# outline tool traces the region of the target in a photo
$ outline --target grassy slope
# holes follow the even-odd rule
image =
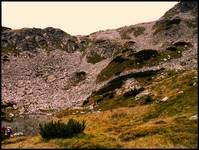
[[[61,148],[134,148],[197,148],[197,121],[191,120],[189,118],[197,113],[197,85],[192,85],[196,81],[197,71],[195,70],[177,72],[170,70],[166,70],[164,76],[158,75],[151,80],[137,79],[141,84],[151,91],[155,100],[152,104],[142,105],[137,105],[133,107],[129,107],[127,106],[98,113],[90,113],[78,115],[67,115],[60,118],[62,121],[66,121],[70,118],[74,118],[78,120],[86,120],[86,125],[85,134],[82,134],[70,139],[57,139],[46,141],[42,140],[40,136],[30,137],[24,137],[12,138],[4,141],[2,147],[7,148]],[[160,102],[159,100],[166,96],[170,98],[165,102]],[[177,91],[182,91],[185,92],[181,94]]]
[[[97,82],[100,82],[105,81],[118,74],[126,70],[131,69],[138,69],[144,67],[148,67],[157,65],[165,59],[170,60],[168,59],[173,59],[181,57],[181,53],[186,49],[184,46],[172,46],[176,48],[176,51],[165,50],[160,52],[155,50],[151,50],[157,53],[153,56],[146,59],[142,58],[143,56],[141,55],[152,55],[151,53],[147,54],[148,50],[143,50],[139,52],[135,53],[133,56],[129,56],[125,58],[121,57],[117,57],[107,65],[100,73],[97,77]],[[136,57],[134,55],[140,53],[143,52],[143,53]],[[117,61],[116,59],[117,58]],[[144,60],[146,61],[143,61]],[[121,67],[118,67],[119,66]]]

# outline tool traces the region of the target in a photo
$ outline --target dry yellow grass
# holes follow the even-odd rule
[[[29,137],[27,136],[25,137],[15,137],[8,139],[10,140],[5,140],[3,144],[2,142],[2,148],[56,148],[59,147],[54,144],[50,142],[44,143],[46,142],[42,142],[42,140],[40,136]],[[4,143],[8,143],[9,144],[4,144]]]
[[[70,118],[74,118],[78,120],[86,120],[86,124],[85,135],[81,137],[75,138],[77,137],[65,139],[55,139],[47,141],[42,140],[41,136],[28,137],[24,137],[12,138],[7,140],[3,143],[2,148],[84,148],[88,148],[97,147],[101,148],[105,147],[112,148],[169,148],[183,148],[183,145],[175,145],[163,135],[156,134],[148,134],[145,136],[138,137],[134,139],[125,141],[120,138],[121,135],[125,135],[128,133],[132,134],[135,133],[140,133],[144,131],[149,131],[153,133],[153,131],[164,129],[168,127],[175,120],[176,116],[166,117],[161,117],[147,122],[143,122],[142,117],[147,113],[153,109],[153,105],[147,105],[143,106],[139,106],[131,108],[121,108],[110,111],[100,112],[102,113],[85,114],[77,116],[72,115],[63,117],[61,120],[65,122]],[[122,114],[120,113],[127,114],[118,119],[114,119],[115,114]],[[182,117],[187,117],[191,115],[187,114],[188,115]]]
[[[23,140],[18,140],[21,138],[12,138],[7,140],[3,143],[2,148],[53,148],[60,147],[60,143],[64,145],[65,145],[70,142],[70,146],[77,145],[79,141],[79,143],[87,143],[88,141],[89,140],[92,145],[95,144],[101,143],[104,145],[111,147],[112,147],[123,144],[117,138],[119,134],[116,130],[112,133],[107,131],[107,129],[111,128],[114,126],[117,128],[121,128],[121,131],[126,129],[125,127],[130,128],[134,126],[135,125],[139,125],[142,121],[138,118],[142,118],[141,116],[150,111],[152,106],[146,106],[148,105],[144,106],[140,106],[132,108],[121,108],[110,111],[108,111],[97,113],[88,114],[80,115],[71,115],[63,117],[61,120],[65,122],[66,121],[70,118],[73,118],[79,120],[86,120],[86,127],[85,131],[86,135],[91,135],[91,139],[79,139],[78,140],[74,138],[72,139],[65,139],[61,141],[58,139],[54,140],[50,140],[46,142],[42,141],[41,137],[40,136],[28,137],[23,137]],[[122,118],[119,120],[111,119],[112,114],[125,113],[128,115],[126,117]],[[114,141],[116,141],[111,143],[110,140]]]

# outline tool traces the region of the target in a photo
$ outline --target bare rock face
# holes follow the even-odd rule
[[[26,28],[14,30],[4,27],[3,26],[1,43],[2,45],[2,50],[6,53],[16,51],[14,52],[26,51],[37,52],[37,49],[42,48],[47,50],[60,49],[65,50],[69,52],[73,52],[78,49],[78,46],[76,37],[72,37],[72,36],[59,29],[48,27],[44,29],[34,28]]]
[[[159,19],[157,21],[127,26],[116,29],[101,31],[93,33],[87,36],[72,36],[59,29],[50,27],[43,29],[35,28],[11,29],[6,27],[2,27],[1,45],[2,57],[1,55],[2,71],[2,80],[1,84],[2,90],[2,100],[15,103],[16,109],[20,109],[19,114],[41,113],[45,110],[57,110],[81,106],[83,102],[90,96],[92,92],[98,90],[116,77],[120,77],[123,75],[130,75],[131,73],[163,68],[181,69],[196,68],[197,64],[197,6],[195,2],[180,2]],[[119,95],[130,90],[138,86],[137,82],[131,78],[131,80],[125,82],[123,86],[117,88]],[[148,62],[153,61],[160,57],[159,52],[166,52],[164,51],[174,52],[178,57],[171,59],[170,54],[158,60],[160,62],[151,67],[147,65]],[[112,77],[100,82],[96,81],[97,77],[107,66],[110,68],[105,75]],[[135,60],[140,60],[135,64],[139,67],[133,67]],[[129,70],[124,70],[127,65]]]

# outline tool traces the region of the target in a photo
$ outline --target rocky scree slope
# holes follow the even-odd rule
[[[116,29],[101,31],[93,33],[87,36],[72,36],[59,29],[50,27],[43,29],[35,28],[11,29],[6,27],[2,27],[1,46],[2,81],[1,85],[2,89],[2,101],[14,103],[16,114],[45,113],[62,109],[71,108],[81,106],[84,101],[96,95],[92,93],[101,89],[112,81],[113,83],[118,77],[138,72],[157,70],[162,68],[181,69],[185,69],[196,68],[197,62],[197,2],[180,2],[167,12],[161,18],[156,21],[127,26]],[[135,86],[128,85],[137,83],[134,78],[130,78],[126,84],[128,90],[132,90]],[[116,88],[118,89],[126,87],[122,85]]]

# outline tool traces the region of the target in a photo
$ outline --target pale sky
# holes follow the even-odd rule
[[[153,21],[158,19],[168,10],[178,3],[177,2],[2,2],[2,26],[9,27],[13,29],[18,29],[26,27],[33,28],[31,27],[41,28],[52,27],[59,28],[72,35],[86,35],[100,30],[113,29],[128,25]]]

